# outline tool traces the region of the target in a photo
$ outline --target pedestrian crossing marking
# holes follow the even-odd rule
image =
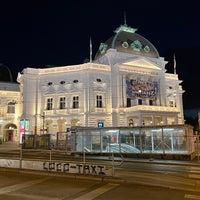
[[[32,185],[40,183],[48,179],[49,178],[45,178],[43,179],[35,180],[22,183],[9,186],[1,188],[0,189],[0,195],[3,194],[4,194],[15,191],[21,189],[28,187]]]
[[[118,186],[120,184],[109,183],[107,184],[106,184],[94,190],[79,197],[73,200],[92,200],[98,196]]]
[[[185,193],[184,198],[192,200],[193,199],[200,200],[200,195],[186,194]]]

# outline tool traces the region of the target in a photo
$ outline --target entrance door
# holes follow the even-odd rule
[[[3,140],[3,141],[8,142],[8,141],[13,142],[15,142],[16,138],[15,139],[15,135],[17,132],[17,126],[14,124],[9,123],[9,124],[6,125],[4,129]]]
[[[13,130],[9,130],[8,133],[8,141],[13,141]]]

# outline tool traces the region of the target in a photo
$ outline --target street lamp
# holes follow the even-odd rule
[[[42,119],[42,123],[43,131],[43,136],[44,134],[44,127],[45,117],[45,113],[44,111],[42,116],[41,114]]]
[[[42,129],[40,129],[40,132],[41,130],[44,135],[45,127],[44,129],[45,121],[45,112],[42,113],[44,114],[37,114],[35,115],[36,119],[35,124],[35,133],[37,133],[37,116],[40,116],[42,119]]]

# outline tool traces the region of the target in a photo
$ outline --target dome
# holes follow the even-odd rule
[[[13,80],[13,76],[11,70],[5,65],[0,63],[0,81],[12,82]]]
[[[108,39],[105,43],[101,43],[99,47],[99,49],[95,57],[95,60],[99,58],[106,53],[108,49],[112,48],[117,50],[117,52],[121,52],[130,54],[134,54],[144,56],[158,58],[159,56],[157,49],[153,46],[153,44],[146,39],[140,35],[136,33],[134,33],[138,30],[130,27],[129,27],[125,24],[126,25],[122,25],[119,27],[114,31],[116,34]]]

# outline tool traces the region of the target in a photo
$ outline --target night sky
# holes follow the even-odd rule
[[[169,62],[166,66],[167,72],[173,72],[173,55],[175,52],[177,71],[180,80],[183,80],[182,86],[185,91],[183,98],[184,109],[200,107],[199,93],[199,77],[198,73],[200,65],[198,61],[200,54],[200,22],[198,1],[180,1],[165,1],[142,1],[124,0],[120,2],[115,0],[106,0],[94,1],[82,0],[78,1],[58,0],[51,1],[47,0],[34,1],[30,0],[25,1],[15,0],[11,1],[7,0],[0,3],[0,62],[8,67],[16,74],[27,67],[41,68],[49,66],[71,65],[83,63],[85,59],[89,59],[89,41],[91,36],[92,43],[93,57],[94,57],[101,42],[105,42],[109,38],[114,35],[114,30],[122,24],[124,24],[124,14],[125,12],[127,25],[138,29],[137,33],[149,40],[157,49],[161,57],[163,57]]]

